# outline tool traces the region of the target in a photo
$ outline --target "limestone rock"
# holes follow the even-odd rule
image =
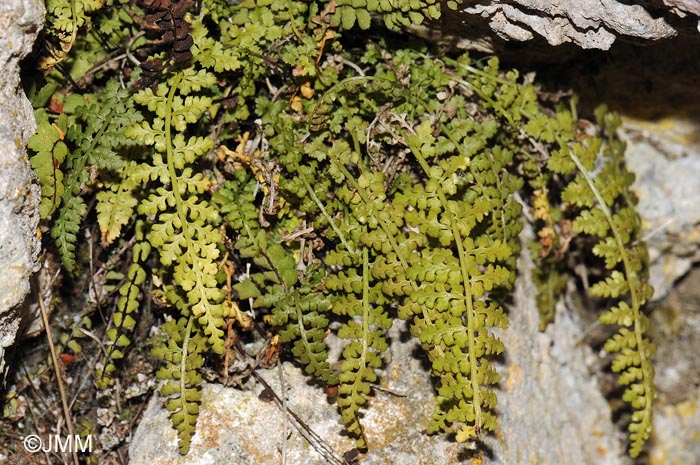
[[[700,173],[700,143],[692,141],[700,132],[700,125],[696,121],[670,118],[660,123],[650,124],[643,121],[627,118],[622,136],[626,139],[628,146],[626,153],[628,165],[636,174],[634,189],[639,198],[638,208],[643,220],[643,226],[651,258],[650,282],[655,289],[655,300],[663,298],[669,291],[676,280],[688,272],[693,264],[700,260],[700,178],[692,173]]]
[[[597,360],[589,347],[579,343],[583,335],[582,324],[575,314],[559,304],[555,321],[544,333],[539,332],[539,316],[534,300],[535,290],[528,272],[531,263],[527,259],[521,268],[516,291],[516,305],[509,313],[509,328],[501,334],[506,350],[506,363],[504,368],[498,407],[502,433],[486,441],[494,452],[494,457],[485,463],[502,465],[527,463],[573,465],[591,463],[611,465],[624,463],[624,452],[620,440],[620,433],[612,423],[610,409],[589,369]]]
[[[682,15],[683,12],[692,14],[700,17],[700,0],[664,0],[664,4],[665,4],[676,9],[676,14]]]
[[[468,463],[498,465],[528,463],[544,465],[621,464],[623,452],[606,402],[588,371],[587,362],[593,355],[585,345],[576,344],[583,333],[575,317],[562,309],[556,322],[544,333],[538,332],[539,318],[534,301],[534,290],[525,270],[517,291],[516,306],[510,311],[511,325],[502,335],[507,355],[503,366],[498,410],[501,432],[486,439],[486,447],[458,444],[442,434],[429,436],[422,432],[428,425],[434,394],[424,360],[417,345],[397,323],[392,329],[389,361],[381,378],[381,389],[376,389],[363,418],[371,451],[360,460],[363,465],[385,465],[390,463],[443,465]],[[130,451],[130,465],[223,464],[235,463],[249,465],[280,463],[285,446],[284,415],[274,403],[260,400],[261,385],[246,391],[224,388],[218,385],[205,385],[201,412],[190,455],[181,458],[177,452],[175,434],[157,397],[151,401],[132,440]],[[309,384],[300,369],[288,363],[283,363],[286,390],[281,389],[277,370],[261,371],[262,375],[278,394],[286,391],[289,407],[340,456],[353,448],[353,441],[341,434],[337,413],[321,389]],[[329,463],[295,431],[289,417],[286,429],[292,433],[286,443],[287,464],[318,465]]]
[[[26,142],[36,129],[32,108],[20,85],[19,66],[21,59],[30,53],[35,39],[43,23],[44,9],[42,0],[6,0],[0,3],[0,65],[2,69],[0,76],[0,371],[2,373],[4,349],[13,343],[19,324],[15,308],[22,303],[30,288],[29,277],[38,267],[37,261],[41,243],[37,237],[39,190],[30,168],[25,149]]]
[[[584,49],[609,49],[616,40],[647,43],[670,38],[685,33],[697,34],[697,18],[700,14],[700,3],[696,0],[665,0],[664,5],[657,2],[629,2],[621,0],[483,0],[474,2],[463,2],[460,12],[446,11],[445,16],[447,25],[460,21],[464,24],[450,29],[449,33],[459,37],[478,37],[483,42],[483,23],[487,24],[488,29],[502,40],[521,42],[543,37],[549,45],[557,46],[570,43]],[[476,35],[469,31],[475,28],[479,30]],[[501,47],[494,43],[492,49]]]
[[[655,427],[649,459],[649,465],[681,465],[698,463],[700,456],[700,377],[700,340],[697,336],[700,331],[700,268],[695,268],[674,288],[666,299],[656,307],[652,313],[651,335],[658,347],[655,359],[658,396],[655,411]]]
[[[685,401],[679,404],[660,407],[655,410],[655,430],[652,440],[653,447],[649,456],[649,465],[681,465],[696,464],[700,455],[700,411],[700,396],[696,396],[694,399]]]

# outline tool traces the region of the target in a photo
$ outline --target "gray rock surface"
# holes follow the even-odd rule
[[[700,400],[700,339],[698,335],[700,331],[700,268],[695,268],[673,288],[666,299],[656,305],[650,315],[652,320],[650,335],[657,345],[655,360],[656,366],[656,385],[658,393],[657,405],[674,405],[692,399]]]
[[[19,66],[21,59],[30,53],[35,39],[43,23],[44,8],[41,0],[5,0],[0,3],[0,249],[0,374],[4,365],[4,349],[13,343],[20,323],[15,308],[22,303],[30,288],[29,278],[38,268],[37,261],[41,243],[37,237],[39,190],[29,166],[25,148],[26,142],[35,130],[35,122],[31,106],[20,85]]]
[[[683,13],[689,13],[700,17],[700,0],[664,0],[664,4],[673,8],[676,9],[676,14],[683,15]]]
[[[539,332],[539,316],[534,300],[535,290],[527,271],[531,265],[528,258],[521,270],[516,291],[516,307],[509,312],[510,327],[501,335],[506,348],[506,359],[499,397],[499,412],[502,430],[496,441],[490,438],[487,442],[494,451],[493,460],[483,462],[501,465],[530,463],[534,464],[571,465],[589,464],[610,465],[624,463],[624,452],[620,440],[621,434],[612,423],[610,409],[589,369],[596,363],[597,356],[584,344],[579,344],[583,337],[582,325],[576,315],[562,304],[558,306],[555,322],[543,333]]]
[[[700,396],[696,395],[696,397],[675,405],[660,406],[655,409],[655,430],[652,442],[653,446],[649,456],[649,465],[687,465],[700,463]]]
[[[700,261],[700,175],[700,140],[694,140],[700,133],[700,121],[678,118],[666,120],[660,124],[650,124],[631,119],[625,120],[625,130],[620,133],[629,145],[626,154],[629,168],[637,174],[634,189],[639,198],[638,208],[642,217],[646,240],[649,247],[651,260],[650,281],[655,289],[655,301],[666,296],[676,280],[688,272],[693,264]]]
[[[655,359],[656,365],[656,380],[658,394],[655,413],[655,430],[651,440],[653,445],[649,458],[649,465],[680,465],[700,463],[700,337],[700,268],[695,268],[674,288],[666,299],[655,308],[651,315],[652,321],[652,337],[656,342],[658,347]]]
[[[676,24],[680,16],[699,15],[700,4],[695,0],[667,0],[664,5],[655,4],[653,9],[645,5],[652,2],[630,2],[619,0],[484,0],[475,2],[463,2],[462,14],[448,13],[457,16],[465,22],[464,29],[469,29],[476,16],[488,23],[489,28],[502,39],[509,41],[527,41],[539,36],[543,38],[551,45],[556,46],[567,43],[572,43],[584,49],[600,49],[607,50],[618,38],[634,41],[656,41],[673,37],[680,33]]]
[[[500,433],[486,439],[486,448],[452,442],[443,435],[428,436],[420,432],[428,425],[434,392],[424,364],[416,355],[418,348],[415,342],[402,337],[397,324],[393,329],[389,361],[381,379],[381,386],[403,398],[377,388],[363,419],[371,450],[361,461],[362,465],[417,464],[443,465],[462,463],[501,465],[531,463],[542,465],[579,465],[588,463],[616,465],[622,463],[622,451],[608,406],[588,371],[587,363],[594,356],[585,345],[577,343],[583,333],[575,317],[562,309],[556,322],[544,333],[538,332],[539,318],[534,301],[534,290],[525,275],[517,288],[517,303],[510,313],[511,327],[502,334],[507,353],[499,394]],[[130,449],[130,465],[279,464],[285,445],[284,416],[275,403],[259,400],[260,385],[246,391],[205,384],[202,409],[189,457],[180,457],[177,453],[175,434],[157,397],[152,399],[133,437]],[[341,434],[337,412],[327,401],[322,390],[307,383],[307,379],[297,367],[285,362],[283,369],[289,407],[339,455],[353,448],[353,442]],[[292,434],[286,442],[286,464],[312,465],[328,463],[293,429],[289,417],[286,428]],[[277,369],[260,372],[277,393],[282,393]]]

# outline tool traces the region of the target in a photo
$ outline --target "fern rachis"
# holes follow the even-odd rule
[[[605,349],[611,352],[620,352],[613,363],[613,371],[622,372],[619,382],[624,385],[632,384],[625,392],[624,399],[632,404],[634,411],[630,427],[630,435],[632,442],[630,446],[630,455],[635,458],[641,453],[641,449],[651,433],[652,418],[655,393],[653,378],[655,373],[648,357],[653,354],[654,348],[644,336],[649,326],[647,317],[642,313],[641,306],[649,298],[650,290],[645,297],[640,296],[640,286],[639,267],[633,267],[618,224],[614,219],[607,202],[603,198],[598,187],[579,158],[572,149],[569,155],[595,197],[597,206],[602,212],[612,235],[623,266],[622,279],[626,284],[623,292],[608,290],[609,283],[599,283],[590,290],[593,295],[618,297],[619,294],[629,293],[631,316],[634,337],[634,341],[620,343],[613,337],[605,344]],[[607,312],[601,316],[601,321],[608,324],[619,324],[625,327],[630,325],[629,319],[621,319],[616,315]],[[631,356],[627,351],[633,351],[635,355]],[[639,356],[639,362],[633,359]],[[641,405],[636,399],[641,399]],[[624,301],[618,305],[623,305]]]

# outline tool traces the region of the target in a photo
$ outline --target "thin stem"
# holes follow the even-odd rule
[[[189,412],[187,406],[185,405],[187,401],[187,386],[186,382],[187,376],[187,365],[189,353],[189,342],[193,328],[194,316],[190,315],[187,325],[182,343],[182,349],[179,369],[180,373],[180,378],[179,382],[180,386],[180,401],[183,403],[182,408],[182,412]]]
[[[489,79],[493,81],[501,84],[508,85],[513,84],[508,81],[497,76],[492,75],[472,66],[463,64],[456,60],[448,58],[441,59],[446,63],[463,69],[468,72],[484,78]]]
[[[643,331],[641,325],[640,310],[641,304],[634,281],[632,277],[635,273],[632,268],[621,234],[617,225],[614,221],[611,212],[594,183],[588,172],[579,158],[570,150],[569,155],[591,190],[613,233],[617,248],[620,252],[622,259],[626,277],[628,284],[634,319],[634,330],[636,347],[640,357],[640,364],[642,375],[646,379],[646,371],[644,368],[649,363],[646,357],[643,344]],[[644,391],[645,400],[644,411],[646,416],[649,416],[652,409],[653,394],[649,391],[651,383],[646,380],[642,383]]]
[[[70,441],[75,441],[75,432],[65,390],[63,383],[61,366],[59,364],[48,318],[48,313],[45,306],[43,295],[41,291],[41,284],[35,274],[34,281],[37,291],[39,304],[45,331],[47,336],[47,340],[49,345],[52,363],[54,370],[61,400],[62,408],[68,431],[70,437]],[[79,465],[76,447],[71,447],[73,465]]]
[[[300,173],[300,177],[307,191],[319,208],[328,221],[331,227],[338,237],[341,242],[350,253],[354,255],[355,251],[353,247],[346,241],[344,236],[340,230],[336,225],[334,221],[325,208],[323,204],[317,196],[314,190],[303,174]]]

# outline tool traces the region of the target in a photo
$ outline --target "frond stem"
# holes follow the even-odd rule
[[[477,369],[475,335],[476,316],[474,310],[468,268],[467,257],[458,227],[453,213],[450,209],[445,195],[440,184],[438,182],[436,190],[440,201],[447,213],[459,256],[460,265],[464,289],[464,298],[467,310],[467,326],[470,372],[470,381],[473,395],[472,400],[475,416],[475,427],[477,431],[481,428],[482,422],[480,391],[478,380],[478,373]],[[410,142],[405,137],[407,145],[426,174],[430,177],[430,167],[420,151],[420,149]]]
[[[650,387],[652,383],[647,378],[647,374],[645,368],[649,362],[648,361],[643,346],[643,331],[641,327],[640,309],[641,305],[635,284],[632,278],[633,274],[633,270],[620,233],[619,229],[614,221],[610,210],[595,185],[593,180],[579,158],[570,150],[569,155],[591,190],[613,233],[616,244],[621,253],[625,274],[630,292],[630,296],[634,318],[634,330],[636,346],[639,353],[641,370],[644,381],[642,384],[644,389],[645,403],[644,408],[645,416],[649,417],[651,413],[653,397]]]
[[[354,255],[356,252],[352,246],[347,242],[343,234],[340,230],[335,223],[333,219],[328,213],[323,204],[320,200],[316,194],[314,190],[304,175],[300,173],[300,177],[307,191],[319,208],[328,221],[331,227],[338,237],[341,242],[350,253]]]

